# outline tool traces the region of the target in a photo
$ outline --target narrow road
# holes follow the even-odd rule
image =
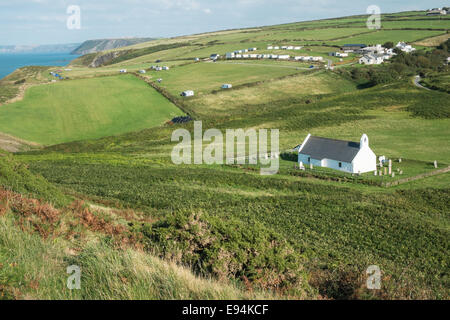
[[[420,84],[421,79],[422,78],[418,75],[414,77],[413,82],[416,87],[427,90],[431,91],[431,89],[427,88]]]

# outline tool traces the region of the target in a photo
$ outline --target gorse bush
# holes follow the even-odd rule
[[[58,206],[60,206],[68,203],[68,198],[58,189],[44,178],[36,175],[30,172],[25,164],[14,160],[11,156],[0,156],[0,187],[16,192],[19,192],[25,195],[29,195],[38,199],[42,199],[52,203]]]
[[[192,266],[199,273],[205,275],[212,275],[222,280],[231,279],[241,280],[249,285],[267,289],[295,292],[298,297],[303,295],[308,286],[301,256],[286,240],[257,222],[251,221],[246,222],[232,217],[225,217],[210,216],[206,214],[192,214],[188,212],[179,212],[168,216],[153,225],[145,227],[144,233],[151,241],[152,245],[157,245],[164,257]]]

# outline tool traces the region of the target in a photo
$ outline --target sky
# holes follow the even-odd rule
[[[424,9],[444,6],[448,2],[441,0],[369,0],[205,0],[0,0],[0,45],[18,45],[78,43],[91,39],[131,37],[143,37],[160,38],[236,28],[260,26],[361,14],[366,14],[367,6],[374,5],[380,7],[382,13]],[[74,11],[67,13],[68,7],[74,4],[80,8],[80,28],[67,28],[67,21]]]

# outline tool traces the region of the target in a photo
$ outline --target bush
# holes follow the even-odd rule
[[[153,244],[157,244],[163,256],[184,264],[190,265],[199,273],[205,275],[212,275],[222,280],[231,278],[241,280],[248,285],[255,285],[260,288],[293,291],[298,294],[303,292],[307,284],[300,254],[284,239],[257,222],[253,222],[249,225],[238,219],[213,216],[199,213],[195,215],[178,213],[170,216],[150,226],[143,226],[144,234]]]

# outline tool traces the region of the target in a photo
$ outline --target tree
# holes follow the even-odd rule
[[[388,49],[390,49],[394,47],[394,43],[391,41],[387,41],[389,42],[384,43],[383,46],[384,47]]]
[[[431,63],[429,59],[423,56],[419,56],[418,58],[417,56],[417,62],[416,62],[418,67],[421,68],[429,68],[431,67]]]

